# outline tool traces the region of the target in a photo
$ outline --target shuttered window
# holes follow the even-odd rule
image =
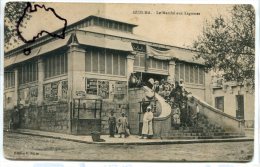
[[[107,50],[95,49],[94,48],[89,50],[86,53],[86,68],[85,66],[86,72],[98,73],[103,74],[118,75],[125,76],[126,74],[126,58],[123,52],[118,52],[110,50]]]
[[[22,64],[21,65],[18,69],[19,83],[19,84],[23,84],[33,82],[38,80],[38,65],[37,61],[32,61]]]
[[[45,79],[46,78],[54,77],[59,75],[66,74],[68,70],[67,59],[67,54],[63,53],[65,54],[61,54],[53,55],[55,54],[45,57],[44,62],[44,66],[45,72],[44,70],[45,75]],[[28,68],[29,70],[33,69],[34,72],[35,68],[35,67],[31,66],[33,67]]]
[[[200,84],[200,85],[204,84],[205,76],[204,77],[205,73],[203,67],[198,67],[197,65],[182,63],[176,63],[175,68],[175,77],[176,81],[180,81],[180,79],[182,79],[187,83],[196,84]]]
[[[5,88],[10,88],[15,86],[15,74],[13,69],[6,69],[4,72],[4,84]]]

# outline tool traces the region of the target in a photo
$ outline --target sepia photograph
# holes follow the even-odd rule
[[[76,3],[54,2],[20,2],[6,2],[4,10],[4,50],[3,129],[3,147],[4,157],[9,160],[122,161],[155,162],[251,162],[254,156],[255,95],[255,10],[252,4],[193,4],[105,3],[80,2]]]

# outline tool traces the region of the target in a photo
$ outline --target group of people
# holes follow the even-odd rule
[[[123,111],[121,115],[118,119],[114,116],[114,112],[112,111],[111,110],[111,114],[108,119],[109,129],[109,133],[110,137],[115,137],[115,135],[116,131],[119,135],[119,138],[122,138],[123,134],[126,139],[129,135],[130,137],[130,128],[129,126],[127,117],[125,113]],[[141,139],[150,138],[148,139],[152,138],[153,134],[152,119],[153,121],[153,114],[151,106],[147,106],[143,114],[143,122],[142,131],[142,135]]]
[[[108,121],[109,129],[109,133],[110,137],[115,137],[115,134],[116,132],[120,135],[119,138],[122,138],[123,134],[126,139],[130,134],[130,130],[127,117],[125,113],[123,112],[122,112],[120,117],[117,119],[114,115],[114,111],[111,111],[111,115],[109,117]]]
[[[168,82],[163,79],[159,82],[160,81],[151,81],[153,84],[153,88],[152,86],[153,91],[157,93],[161,96],[164,97],[166,102],[170,104],[171,107],[173,112],[172,119],[172,125],[177,128],[182,127],[189,127],[193,126],[193,127],[198,125],[199,108],[198,103],[196,103],[193,97],[189,98],[188,95],[192,93],[186,91],[184,86],[184,82],[181,78],[180,82],[176,81],[175,84],[171,83]]]

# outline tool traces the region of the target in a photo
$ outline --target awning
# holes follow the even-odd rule
[[[80,44],[84,45],[97,47],[111,49],[125,51],[133,51],[133,49],[131,43],[132,42],[123,41],[119,39],[110,39],[104,36],[105,35],[101,36],[97,35],[88,33],[77,33],[76,36],[79,43]]]
[[[25,55],[23,52],[15,56],[13,56],[9,58],[5,58],[4,61],[4,67],[8,67],[8,66],[23,62],[24,61],[25,61],[38,56],[49,52],[62,47],[66,45],[70,37],[70,35],[68,36],[66,36],[65,39],[58,39],[45,44],[39,47],[35,48],[32,49],[30,55]]]
[[[204,65],[204,60],[201,58],[196,58],[196,53],[193,51],[187,49],[175,48],[174,48],[164,51],[159,50],[149,46],[147,46],[147,53],[149,57],[152,57],[161,60],[169,60],[175,58],[181,61],[198,64]]]
[[[64,39],[58,39],[45,44],[45,45],[42,46],[38,55],[44,54],[54,50],[62,47],[66,45],[67,45],[68,42],[71,35],[66,36]]]
[[[16,64],[30,59],[37,56],[41,48],[39,47],[37,48],[32,49],[30,55],[25,55],[23,52],[15,56],[13,56],[9,58],[5,58],[4,61],[4,67],[8,67],[8,66]]]

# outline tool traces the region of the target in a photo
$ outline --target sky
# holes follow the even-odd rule
[[[44,3],[46,7],[52,7],[58,15],[68,20],[68,25],[86,17],[90,15],[100,15],[114,19],[129,22],[138,25],[134,30],[134,33],[160,43],[183,47],[187,47],[191,46],[194,40],[201,34],[203,26],[206,20],[211,20],[218,15],[227,15],[229,10],[231,9],[231,5],[187,5],[165,4],[125,4],[79,3]],[[40,23],[45,23],[49,29],[54,30],[61,28],[60,22],[53,19],[43,10],[39,10],[32,14],[35,16],[27,22],[34,26],[27,26],[24,34],[30,35],[34,32],[40,31]],[[163,11],[173,13],[167,15],[158,13]],[[196,15],[188,15],[184,13],[196,13]],[[150,14],[143,14],[146,12],[150,12]]]

